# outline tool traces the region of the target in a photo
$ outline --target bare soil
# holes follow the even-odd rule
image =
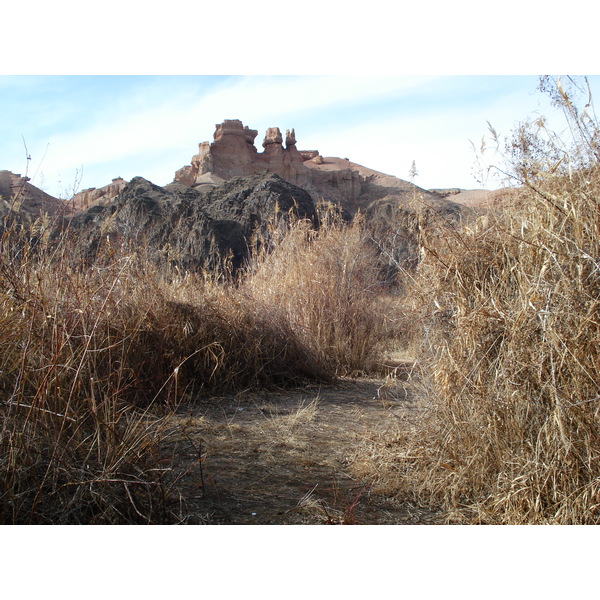
[[[180,510],[182,522],[192,524],[415,524],[434,523],[438,520],[434,513],[388,494],[376,482],[377,476],[369,459],[369,448],[374,444],[399,444],[408,428],[414,426],[419,409],[404,386],[395,379],[392,387],[386,379],[347,379],[327,387],[311,387],[282,392],[247,393],[226,397],[210,397],[180,408],[173,419],[173,432],[163,449],[166,458],[172,463],[182,494]]]

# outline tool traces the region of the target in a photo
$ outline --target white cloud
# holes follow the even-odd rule
[[[95,121],[83,129],[66,134],[57,132],[50,140],[50,150],[44,164],[44,173],[72,173],[83,164],[85,187],[104,185],[107,181],[91,181],[88,176],[102,163],[113,163],[118,160],[129,163],[138,162],[138,174],[145,175],[149,157],[161,152],[170,157],[179,152],[178,162],[168,167],[170,175],[166,173],[166,165],[160,172],[161,183],[166,183],[177,168],[185,164],[195,152],[198,142],[212,139],[215,124],[226,118],[239,118],[259,132],[256,142],[259,149],[265,129],[270,126],[297,127],[296,114],[310,114],[315,127],[326,118],[327,112],[336,108],[401,94],[432,79],[427,77],[394,78],[386,77],[368,77],[362,78],[337,76],[296,78],[284,77],[247,77],[230,80],[199,97],[195,97],[191,82],[169,87],[170,80],[165,78],[162,85],[154,84],[95,113]],[[279,121],[285,119],[293,121],[285,125]]]
[[[58,179],[73,181],[76,169],[83,167],[82,187],[100,187],[118,175],[129,178],[139,174],[163,186],[172,180],[175,171],[188,162],[197,149],[198,142],[212,139],[215,124],[227,118],[237,118],[258,132],[256,144],[259,151],[266,127],[295,128],[300,149],[317,149],[324,155],[347,157],[368,167],[405,178],[414,159],[420,175],[416,182],[424,187],[474,187],[478,185],[472,174],[475,158],[469,139],[478,145],[487,128],[488,119],[502,134],[508,134],[516,123],[537,107],[540,98],[519,90],[508,92],[496,81],[481,82],[480,89],[469,89],[472,81],[432,77],[335,76],[285,77],[265,76],[230,78],[210,81],[209,87],[203,79],[156,78],[136,81],[127,95],[121,90],[114,100],[94,107],[89,111],[91,122],[68,133],[58,132],[52,137],[42,168],[50,193],[57,193],[52,187]],[[420,106],[415,98],[427,99],[427,107]],[[387,111],[378,113],[380,105]]]

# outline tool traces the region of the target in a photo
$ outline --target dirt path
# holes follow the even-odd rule
[[[185,491],[182,504],[185,521],[189,523],[225,524],[400,524],[433,522],[434,515],[375,491],[373,469],[361,468],[362,463],[368,463],[369,444],[382,439],[391,444],[400,439],[414,420],[418,410],[403,387],[383,388],[384,380],[362,380],[345,380],[334,386],[306,388],[278,393],[244,394],[233,397],[211,398],[179,412],[173,421],[174,433],[164,450],[174,461],[176,472],[182,473],[180,483]]]

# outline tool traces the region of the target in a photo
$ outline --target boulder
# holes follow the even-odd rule
[[[283,141],[282,135],[278,127],[273,127],[267,129],[262,145],[265,149],[269,146],[274,144],[281,145]]]
[[[254,140],[258,134],[258,130],[252,130],[245,126],[243,124],[240,120],[234,119],[236,120],[225,120],[223,123],[215,125],[216,129],[214,135],[214,141],[217,142],[229,136],[240,137],[248,143],[254,145]]]
[[[286,130],[286,139],[285,144],[288,149],[296,145],[296,142],[295,131],[293,128],[290,132],[290,130]]]

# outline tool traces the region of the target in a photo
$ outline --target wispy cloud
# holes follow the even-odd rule
[[[501,133],[508,134],[513,125],[537,108],[539,101],[534,93],[536,77],[338,76],[228,76],[224,77],[120,77],[0,78],[0,112],[7,117],[0,142],[0,168],[24,170],[14,163],[23,164],[23,134],[37,162],[46,154],[40,169],[49,193],[57,193],[58,181],[74,181],[76,169],[83,169],[82,187],[102,186],[118,175],[129,178],[139,174],[161,185],[171,181],[176,170],[187,163],[196,150],[198,142],[212,139],[215,124],[227,118],[237,118],[258,131],[256,143],[259,150],[266,127],[295,128],[300,148],[320,150],[323,155],[348,157],[369,167],[405,178],[414,159],[421,174],[417,182],[424,187],[476,187],[477,181],[471,176],[475,158],[469,140],[478,144],[489,120]]]
[[[130,95],[122,93],[104,107],[90,107],[90,119],[67,132],[58,131],[47,139],[50,147],[43,169],[46,174],[72,172],[81,165],[87,174],[93,165],[137,160],[141,175],[147,167],[154,172],[156,166],[147,164],[146,157],[161,152],[171,157],[175,151],[181,152],[177,163],[169,167],[169,176],[193,154],[198,142],[211,139],[215,124],[226,118],[242,118],[245,123],[259,131],[258,146],[265,129],[270,126],[298,127],[299,123],[307,123],[306,131],[315,137],[315,131],[327,131],[327,114],[343,107],[354,107],[359,111],[362,105],[395,97],[431,80],[425,77],[396,78],[382,77],[252,77],[226,78],[219,84],[204,92],[193,78],[153,80],[146,86],[136,86]],[[71,109],[67,100],[62,106],[63,118]],[[94,185],[86,175],[85,185]],[[162,178],[166,176],[166,167],[159,173]],[[358,111],[354,119],[361,119]]]

